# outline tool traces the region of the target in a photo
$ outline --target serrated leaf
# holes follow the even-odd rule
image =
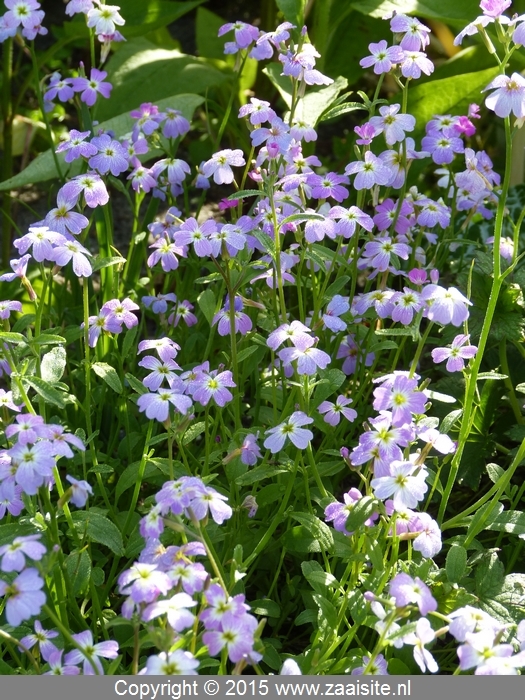
[[[463,577],[467,568],[467,551],[463,546],[457,545],[453,545],[447,554],[446,561],[446,572],[449,583],[458,583]]]
[[[504,624],[512,624],[516,625],[525,618],[525,574],[508,574],[504,579],[499,586],[486,595],[482,593],[479,600],[479,604],[482,609],[500,621]]]
[[[41,362],[41,377],[43,380],[51,383],[60,381],[64,372],[66,365],[66,352],[64,347],[60,346],[54,348],[47,353],[43,355]]]
[[[214,293],[211,289],[207,289],[201,293],[197,299],[198,304],[206,319],[211,326],[216,310],[216,301]]]
[[[122,393],[123,387],[117,372],[113,366],[103,362],[97,362],[92,364],[92,368],[96,375],[100,377],[112,390],[119,394]]]
[[[90,539],[109,548],[112,552],[118,556],[124,556],[125,552],[121,533],[115,524],[103,515],[92,511],[75,511],[71,515],[73,521],[81,533],[85,532]]]

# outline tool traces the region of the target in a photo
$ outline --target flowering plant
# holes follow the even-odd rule
[[[142,102],[115,119],[95,120],[119,95],[118,55],[109,59],[113,43],[127,41],[125,12],[100,0],[69,0],[66,15],[81,15],[90,37],[90,67],[79,64],[69,77],[55,71],[34,85],[49,139],[61,108],[75,124],[41,159],[54,175],[50,208],[12,241],[17,253],[0,276],[0,638],[3,672],[67,675],[240,673],[248,666],[260,673],[372,674],[429,673],[515,674],[525,666],[525,578],[518,565],[525,518],[520,509],[524,492],[515,475],[525,456],[519,359],[523,358],[523,271],[519,236],[525,208],[511,188],[512,137],[525,118],[525,84],[512,63],[525,35],[525,17],[506,17],[510,1],[481,0],[481,15],[455,39],[479,36],[497,63],[475,97],[501,120],[507,151],[503,181],[482,143],[477,102],[457,114],[409,113],[414,82],[433,73],[428,27],[415,17],[395,13],[383,26],[390,39],[371,43],[359,64],[377,77],[372,98],[360,91],[361,102],[348,102],[347,79],[327,73],[300,17],[289,17],[269,33],[243,21],[220,26],[236,87],[228,92],[220,121],[209,118],[206,150],[199,149],[198,120],[209,117],[198,94]],[[10,67],[14,48],[27,42],[38,74],[35,36],[46,34],[43,11],[35,0],[6,0],[0,30]],[[325,121],[358,111],[367,114],[345,140],[344,163],[325,165],[312,151]],[[283,100],[279,105],[242,92],[236,142],[228,142],[238,85],[254,62],[262,62]],[[132,208],[127,241],[114,239],[119,192]],[[31,177],[33,166],[0,184],[5,191]]]

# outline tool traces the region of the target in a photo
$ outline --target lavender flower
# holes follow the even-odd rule
[[[525,79],[518,73],[514,72],[511,77],[504,75],[497,76],[483,91],[494,89],[494,92],[486,98],[485,103],[488,108],[495,112],[498,117],[508,117],[511,112],[517,117],[521,118],[525,117]]]
[[[20,572],[26,567],[26,558],[36,561],[40,561],[46,552],[46,547],[39,542],[41,534],[34,535],[15,537],[12,543],[0,546],[0,558],[1,556],[0,570],[7,572],[15,571]]]
[[[0,596],[6,597],[5,610],[7,622],[14,627],[18,627],[23,622],[40,613],[42,607],[46,601],[46,597],[42,590],[44,583],[37,570],[33,568],[26,568],[17,576],[11,584],[8,584],[4,581],[0,580]]]
[[[358,62],[362,68],[367,68],[374,67],[374,73],[377,75],[390,72],[393,66],[400,63],[404,60],[404,53],[401,47],[397,46],[388,47],[385,39],[379,42],[369,44],[368,48],[371,54]]]
[[[477,352],[477,346],[467,345],[470,336],[461,334],[455,337],[451,344],[450,348],[436,348],[432,350],[432,358],[435,363],[440,363],[447,359],[446,369],[450,372],[463,371],[465,364],[464,360],[473,358]]]
[[[211,159],[205,162],[202,168],[203,173],[206,178],[213,176],[214,181],[218,184],[228,184],[233,182],[234,176],[231,166],[242,166],[246,164],[241,149],[225,149],[214,154]]]
[[[112,86],[109,82],[103,82],[107,76],[107,72],[101,71],[92,67],[89,79],[85,77],[74,78],[72,82],[74,91],[81,93],[80,99],[90,107],[94,105],[97,99],[97,95],[100,94],[107,99],[110,97]],[[107,8],[112,6],[103,6]]]
[[[390,583],[389,588],[390,594],[395,597],[396,607],[404,607],[410,604],[416,604],[421,614],[425,616],[429,613],[437,610],[437,604],[432,595],[430,590],[422,580],[417,577],[414,579],[405,573],[398,573]]]
[[[352,423],[357,417],[357,412],[351,408],[347,408],[345,407],[352,403],[352,400],[341,395],[337,397],[335,404],[328,401],[323,401],[318,407],[319,413],[324,414],[324,421],[330,425],[335,426],[339,424],[341,416],[342,415]]]
[[[80,633],[72,635],[80,649],[76,649],[66,654],[64,661],[66,665],[73,664],[79,664],[83,661],[83,675],[96,675],[95,668],[98,672],[98,675],[103,675],[104,671],[99,657],[110,659],[115,659],[118,655],[118,643],[115,641],[107,641],[94,644],[92,632],[88,629]]]
[[[155,656],[150,656],[146,663],[146,667],[138,675],[198,675],[197,670],[199,663],[190,652],[179,649],[171,653],[162,652]]]
[[[416,507],[418,502],[423,499],[428,487],[425,481],[428,473],[424,467],[418,467],[411,462],[407,461],[399,461],[395,460],[390,465],[389,469],[390,475],[373,478],[370,483],[375,495],[378,499],[384,500],[392,496],[395,509],[404,507],[411,508]]]
[[[78,480],[67,474],[66,479],[71,483],[71,501],[76,507],[81,508],[85,506],[89,495],[93,495],[93,491],[92,488],[86,480]]]
[[[309,430],[302,427],[313,422],[313,419],[309,417],[302,411],[296,411],[284,422],[273,428],[266,431],[267,437],[264,443],[264,447],[268,449],[274,454],[278,452],[283,448],[288,437],[295,447],[302,450],[306,449],[309,443],[313,438],[313,433]]]

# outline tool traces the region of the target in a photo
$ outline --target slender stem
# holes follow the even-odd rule
[[[141,460],[133,493],[132,499],[122,533],[124,537],[128,531],[132,518],[134,514],[144,476],[146,464],[148,459],[148,450],[151,439],[154,421],[149,420],[146,438]]]
[[[13,55],[13,39],[8,37],[3,46],[3,73],[2,96],[3,140],[2,180],[7,180],[13,175],[12,142],[13,136],[13,111],[11,103]],[[2,202],[2,256],[1,263],[4,268],[8,267],[11,245],[11,207],[12,201],[9,192],[4,192]]]

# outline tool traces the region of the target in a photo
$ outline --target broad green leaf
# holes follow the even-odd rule
[[[66,344],[66,338],[58,335],[51,334],[43,333],[32,340],[32,344],[37,345],[55,345]]]
[[[241,351],[238,354],[237,361],[240,363],[251,355],[255,352],[259,350],[259,346],[255,345],[252,345],[252,346],[245,348]]]
[[[330,601],[320,594],[314,592],[313,598],[319,608],[319,616],[328,627],[335,631],[337,628],[338,617],[336,608]]]
[[[365,536],[366,551],[370,559],[370,561],[375,571],[379,571],[379,572],[384,570],[383,555],[382,549],[379,543],[373,540],[369,537]]]
[[[289,471],[286,467],[282,466],[269,467],[265,465],[251,470],[236,479],[236,483],[240,486],[247,486],[273,476],[279,474]]]
[[[126,373],[125,378],[128,383],[133,390],[140,395],[148,393],[148,389],[144,386],[142,382],[130,373]]]
[[[118,394],[122,393],[122,384],[116,370],[109,364],[102,362],[93,363],[92,368],[96,375],[103,379],[110,388]]]
[[[359,499],[353,507],[348,516],[345,528],[348,532],[353,532],[359,528],[373,513],[377,512],[377,500],[369,496],[364,496],[363,498]]]
[[[453,545],[447,553],[446,562],[446,572],[449,583],[458,583],[465,574],[467,566],[467,552],[465,548],[459,545]]]
[[[479,604],[482,609],[505,624],[517,624],[525,618],[525,574],[516,573],[508,575],[495,587],[489,592],[482,591],[480,594]]]
[[[53,383],[61,380],[66,366],[66,352],[63,346],[60,345],[51,349],[51,350],[42,357],[41,366],[41,378],[45,381]]]
[[[128,41],[108,62],[105,68],[108,73],[108,79],[113,85],[111,99],[97,103],[96,117],[102,122],[115,115],[116,104],[120,113],[135,109],[143,102],[152,102],[156,104],[171,94],[195,93],[203,94],[210,88],[224,83],[229,77],[226,72],[218,70],[206,59],[186,55],[178,51],[159,48],[143,38]]]
[[[196,14],[195,35],[197,51],[199,55],[203,57],[223,60],[225,59],[224,48],[225,42],[230,40],[228,35],[220,37],[218,35],[218,29],[226,23],[222,18],[204,7],[199,7]]]
[[[117,501],[124,492],[136,484],[140,466],[140,462],[134,462],[125,468],[123,472],[120,475],[117,483],[115,495]],[[158,467],[149,459],[145,464],[144,477],[145,480],[154,475],[159,473]]]
[[[124,257],[117,256],[103,258],[96,256],[92,262],[92,267],[93,271],[95,271],[115,265],[119,264],[123,265],[126,261]]]
[[[351,7],[360,12],[380,19],[393,13],[402,14],[413,14],[426,18],[437,19],[444,22],[451,21],[459,21],[466,24],[479,15],[479,4],[477,0],[462,0],[458,2],[454,0],[440,0],[439,3],[434,3],[429,0],[361,0],[363,1],[350,3]]]
[[[198,304],[206,319],[211,326],[214,316],[216,312],[216,302],[214,293],[212,289],[208,288],[199,295],[197,299]]]
[[[182,440],[182,444],[185,446],[192,442],[200,435],[205,432],[205,424],[204,420],[191,425],[188,429],[184,434]]]
[[[77,596],[83,593],[87,590],[92,570],[91,561],[89,555],[85,550],[70,553],[65,561],[65,565],[68,576],[73,588],[74,595]]]
[[[480,562],[475,569],[475,575],[476,593],[482,598],[489,599],[495,597],[501,590],[504,580],[504,567],[501,561],[499,560],[497,551],[491,550],[483,554]]]
[[[10,332],[0,332],[0,343],[2,342],[14,344],[23,344],[27,343],[26,337],[20,333]]]
[[[242,199],[253,196],[261,196],[265,193],[261,191],[253,189],[247,190],[242,190],[235,193],[226,198],[229,200],[237,200]]]
[[[300,29],[304,23],[304,13],[306,4],[306,0],[276,0],[276,4],[280,11],[283,13],[285,20],[290,22]]]
[[[0,183],[0,191],[18,188],[30,184],[43,182],[57,177],[53,156],[51,150],[47,150],[36,157],[22,172],[11,178]],[[195,110],[205,99],[197,94],[177,94],[160,100],[156,103],[161,111],[167,107],[178,109],[187,119],[191,119]],[[127,110],[117,116],[113,116],[106,121],[99,124],[98,128],[106,131],[111,130],[119,138],[132,131],[134,121],[129,114],[129,110]],[[80,160],[68,166],[63,159],[63,154],[58,154],[63,173],[67,172],[69,177],[80,174]],[[122,109],[122,105],[112,101],[118,109]],[[129,108],[133,109],[141,100],[137,97],[137,104]],[[172,83],[167,83],[172,87]]]
[[[314,538],[318,541],[322,548],[326,550],[330,549],[333,544],[332,530],[325,523],[315,516],[311,514],[302,512],[293,512],[289,516],[297,521],[309,531]]]
[[[182,2],[176,2],[172,0],[130,0],[120,0],[121,14],[125,19],[126,23],[121,30],[126,39],[143,35],[159,28],[166,27],[182,16],[198,7],[204,0],[186,0]]]
[[[255,614],[260,615],[267,617],[279,618],[281,613],[281,609],[279,605],[272,600],[268,599],[259,599],[257,600],[250,600],[250,604],[251,612]]]
[[[501,513],[503,509],[503,505],[498,502],[495,506],[490,502],[483,505],[472,518],[467,530],[467,541],[470,542],[481,532],[489,526]]]
[[[481,92],[498,73],[497,67],[464,75],[459,75],[439,80],[433,80],[420,85],[410,86],[408,102],[408,112],[415,115],[419,129],[423,129],[424,125],[436,114],[467,114],[468,104],[481,100]]]
[[[37,376],[29,377],[24,376],[22,381],[33,388],[46,402],[54,405],[60,408],[64,408],[66,404],[70,401],[69,396],[63,392],[55,388],[52,384]]]
[[[341,387],[346,379],[346,375],[339,369],[331,369],[327,370],[322,370],[319,372],[320,378],[320,382],[317,386],[315,392],[315,401],[317,405],[326,399]]]
[[[501,513],[494,518],[490,523],[485,526],[485,529],[500,532],[504,532],[516,535],[525,535],[525,512],[519,511],[509,511]]]
[[[15,523],[6,524],[0,525],[0,546],[7,544],[11,544],[14,538],[18,536],[25,536],[33,534],[34,535],[37,531],[34,525]]]
[[[124,547],[121,533],[115,524],[103,515],[92,511],[77,511],[72,513],[72,519],[81,534],[85,532],[90,539],[107,547],[118,556],[124,556]]]

